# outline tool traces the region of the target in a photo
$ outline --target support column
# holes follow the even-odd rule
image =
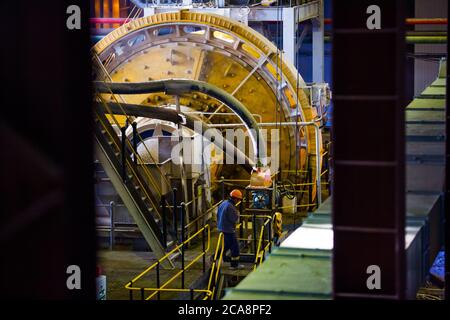
[[[319,8],[319,17],[312,20],[312,56],[313,82],[320,83],[324,82],[324,27],[324,6],[323,1],[320,1]]]
[[[296,48],[296,32],[297,28],[296,13],[297,7],[289,7],[287,8],[283,8],[282,11],[283,12],[282,17],[278,17],[282,20],[283,40],[283,47],[284,57],[294,65],[295,65],[295,58],[297,53]]]

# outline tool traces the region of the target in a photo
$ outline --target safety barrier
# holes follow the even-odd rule
[[[302,183],[290,184],[296,189],[291,192],[297,194],[308,194],[308,199],[307,203],[300,204],[287,206],[277,206],[272,210],[278,210],[289,209],[295,207],[298,209],[305,209],[310,210],[315,207],[319,205],[317,196],[315,202],[313,202],[313,187],[317,184],[313,182],[306,182]],[[214,181],[219,184],[222,190],[222,199],[226,199],[226,193],[225,191],[226,187],[233,188],[245,189],[248,185],[249,181],[248,179],[226,179],[221,176],[221,179]],[[321,177],[325,176],[326,181],[322,181],[320,185],[325,186],[330,193],[329,185],[330,187],[329,176],[329,167],[328,169],[323,170],[320,175]],[[283,173],[292,172],[299,172],[306,173],[307,177],[311,175],[312,169],[306,170],[283,170]],[[243,201],[248,204],[252,202],[248,198]],[[308,177],[307,180],[311,181]]]
[[[224,238],[223,233],[220,233],[219,236],[214,256],[211,267],[210,275],[207,288],[212,293],[209,297],[211,300],[216,298],[218,281],[220,274],[221,267],[223,259],[224,249]]]
[[[263,224],[260,228],[260,232],[258,242],[258,246],[255,254],[254,269],[264,261],[264,258],[267,251],[270,253],[271,251],[273,241],[272,236],[272,225],[273,217],[271,216],[267,216],[264,218],[266,218]],[[264,239],[264,234],[267,227],[267,235],[268,235],[267,239]]]
[[[161,298],[161,293],[164,292],[181,293],[186,292],[191,294],[191,298],[193,299],[195,294],[198,293],[205,294],[205,299],[209,299],[213,296],[214,290],[210,287],[212,283],[216,283],[211,279],[216,279],[217,275],[211,276],[207,289],[199,289],[185,288],[185,274],[201,257],[203,261],[203,272],[206,272],[206,255],[210,248],[210,242],[211,238],[209,225],[205,225],[205,226],[192,235],[188,239],[184,240],[164,256],[126,284],[125,287],[130,292],[130,300],[133,300],[133,292],[140,292],[140,300],[150,300],[156,296],[158,300]],[[160,265],[166,260],[168,260],[171,255],[180,250],[182,257],[180,270],[162,284],[160,282]],[[201,234],[202,236],[202,251],[186,265],[185,264],[184,254],[186,245]],[[135,286],[136,282],[154,270],[156,273],[156,287],[147,287]],[[177,278],[181,278],[181,288],[167,288],[168,285],[174,282]],[[220,272],[220,263],[213,264],[216,265],[215,273]],[[222,242],[222,253],[219,254],[221,258],[223,251],[223,240]],[[218,250],[216,247],[216,252],[215,259],[217,256]],[[146,293],[151,293],[146,297]]]

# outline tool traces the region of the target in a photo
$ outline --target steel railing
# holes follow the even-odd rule
[[[185,272],[189,270],[199,259],[203,258],[203,271],[205,271],[205,266],[206,262],[205,260],[207,252],[210,250],[210,242],[211,238],[209,225],[205,225],[205,226],[192,235],[187,239],[183,241],[174,248],[163,257],[149,267],[127,283],[125,287],[130,293],[130,300],[133,300],[133,292],[137,291],[141,293],[141,300],[150,300],[156,296],[159,300],[161,292],[167,292],[178,293],[187,292],[191,293],[191,297],[196,293],[204,293],[206,298],[212,297],[213,291],[209,289],[211,282],[211,277],[208,285],[208,289],[198,289],[184,288],[184,278]],[[171,254],[181,250],[182,254],[182,265],[180,270],[162,284],[160,282],[160,265],[166,260],[170,259]],[[184,265],[184,251],[187,244],[200,235],[202,233],[202,251],[186,265]],[[156,273],[156,287],[141,287],[135,286],[135,283],[154,270]],[[181,288],[168,288],[166,287],[180,277],[181,277]],[[145,294],[150,292],[150,293],[146,298]]]
[[[161,218],[158,211],[158,205],[152,201],[152,197],[149,193],[149,188],[146,183],[139,178],[140,174],[137,172],[137,168],[131,160],[125,157],[125,163],[126,168],[130,171],[136,180],[139,186],[152,206],[158,218]],[[116,140],[117,137],[113,136],[108,129],[107,124],[103,121],[99,115],[98,117],[99,123],[105,132],[109,137],[109,139],[115,146],[118,150],[122,149]],[[124,153],[124,150],[120,151]],[[97,109],[96,112],[97,114]]]
[[[224,251],[224,238],[223,233],[220,233],[219,235],[217,244],[211,267],[210,275],[207,288],[211,293],[210,299],[214,299],[216,296],[216,292],[222,264]]]
[[[119,122],[114,114],[108,106],[108,104],[101,94],[96,94],[96,98],[102,103],[107,110],[110,116],[118,128],[122,128]],[[122,105],[119,101],[114,93],[110,90],[109,94],[112,100],[118,105],[121,110],[122,114],[125,118],[128,123],[133,123],[134,119],[126,113]],[[101,71],[105,74],[106,78],[111,78],[105,67],[101,62],[96,54],[94,61]],[[149,156],[155,165],[157,163],[148,149],[141,136],[138,132],[136,136],[142,144],[146,152]],[[160,193],[159,189],[156,183],[154,183],[153,178],[146,165],[142,166],[143,170],[147,176],[156,187],[156,192]],[[135,158],[136,157],[141,164],[145,163],[129,140],[127,138],[129,147],[133,152]],[[170,187],[170,183],[165,176],[161,168],[157,164],[156,167],[159,172],[162,179],[166,184],[166,186]],[[120,100],[124,102],[123,98],[119,95]]]
[[[264,261],[264,258],[267,251],[271,252],[272,245],[273,241],[272,236],[272,226],[271,224],[273,220],[273,216],[265,216],[265,220],[263,224],[260,228],[260,232],[258,242],[257,250],[255,254],[254,269]],[[268,233],[267,239],[264,239],[264,234],[267,227],[267,235]]]

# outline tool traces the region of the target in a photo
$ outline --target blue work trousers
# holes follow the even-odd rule
[[[239,249],[239,244],[237,238],[236,233],[223,233],[224,235],[224,256],[229,251],[227,250],[231,250],[231,267],[237,267],[238,265],[240,252]]]

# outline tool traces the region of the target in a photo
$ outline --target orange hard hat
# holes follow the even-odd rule
[[[242,200],[243,196],[242,197],[242,192],[240,190],[236,189],[235,189],[230,192],[230,197],[235,198]]]

